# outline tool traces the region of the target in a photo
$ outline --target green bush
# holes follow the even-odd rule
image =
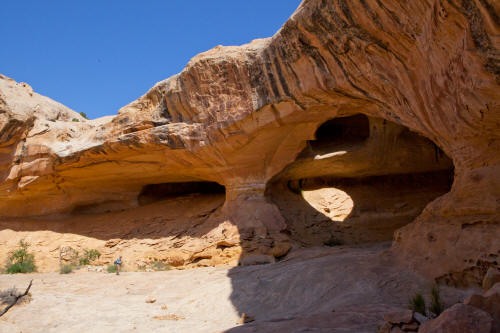
[[[420,314],[426,315],[426,306],[425,301],[423,297],[420,293],[416,293],[409,301],[409,309],[415,312],[422,313]]]
[[[8,264],[6,271],[8,274],[25,273],[29,273],[34,272],[36,271],[36,267],[33,262],[28,262]]]
[[[74,268],[74,266],[70,264],[66,264],[68,265],[62,265],[60,268],[60,274],[68,274],[72,272]]]
[[[28,252],[28,248],[31,245],[23,240],[19,241],[19,248],[16,250],[10,253],[7,263],[6,268],[6,272],[10,274],[21,273],[28,273],[36,271],[36,266],[34,262],[34,255]]]
[[[79,113],[83,118],[88,119],[88,118],[85,112],[81,112]]]
[[[114,265],[108,265],[107,268],[107,272],[110,273],[116,273],[116,266]]]
[[[73,117],[72,122],[78,122],[80,121],[76,118],[74,118]]]
[[[439,287],[436,285],[434,285],[431,290],[431,304],[429,308],[429,310],[433,313],[438,316],[439,315],[444,311],[444,304],[443,304],[441,299]]]
[[[92,249],[89,250],[85,249],[84,252],[83,257],[79,258],[79,266],[88,265],[93,261],[97,259],[101,256],[101,254],[98,250]]]

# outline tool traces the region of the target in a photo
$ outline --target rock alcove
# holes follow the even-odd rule
[[[328,244],[354,244],[391,240],[395,231],[401,227],[413,221],[422,211],[428,203],[449,191],[453,182],[454,167],[450,158],[431,141],[404,127],[388,121],[360,114],[332,119],[320,124],[315,134],[315,140],[311,140],[293,163],[288,166],[270,182],[266,194],[279,208],[286,221],[293,239],[306,246]]]

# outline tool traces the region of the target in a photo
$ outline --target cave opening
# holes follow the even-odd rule
[[[330,119],[317,128],[315,135],[315,140],[309,142],[313,149],[324,148],[338,144],[344,144],[349,143],[351,144],[360,143],[366,140],[370,134],[370,126],[368,117],[362,113],[350,116]]]
[[[144,186],[138,196],[138,201],[141,206],[175,197],[193,194],[225,195],[226,190],[224,186],[214,182],[201,181],[197,182],[185,182],[169,183],[149,184]]]
[[[286,221],[291,238],[305,246],[314,246],[334,244],[358,244],[392,240],[394,231],[413,221],[430,202],[450,191],[454,177],[454,168],[452,160],[433,142],[403,126],[383,119],[368,117],[364,115],[353,116],[331,119],[319,126],[316,132],[316,140],[309,142],[309,147],[279,174],[269,182],[266,191],[267,197],[277,205]],[[347,144],[353,149],[345,149]]]

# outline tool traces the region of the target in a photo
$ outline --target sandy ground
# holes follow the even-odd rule
[[[394,265],[386,252],[388,244],[379,244],[368,247],[326,247],[306,249],[294,252],[284,260],[275,264],[232,268],[228,267],[202,268],[181,271],[175,270],[160,272],[125,272],[118,276],[113,274],[92,272],[80,272],[64,275],[53,273],[0,276],[0,290],[15,286],[23,290],[33,278],[32,299],[29,304],[14,307],[0,319],[0,332],[215,332],[357,332],[374,332],[382,322],[382,314],[392,309],[407,306],[408,297],[418,291],[428,295],[431,282]],[[444,288],[443,294],[447,304],[453,304],[471,292]],[[236,324],[242,312],[255,318],[254,322],[243,325]],[[151,304],[145,302],[148,297],[155,297],[157,301]]]

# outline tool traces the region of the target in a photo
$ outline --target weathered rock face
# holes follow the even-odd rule
[[[449,171],[454,165],[454,178],[451,190],[427,186],[417,206],[421,208],[436,197],[413,222],[395,233],[394,252],[411,265],[431,276],[455,283],[478,282],[489,266],[498,266],[500,227],[500,93],[500,5],[492,0],[434,1],[361,1],[305,0],[276,36],[239,47],[217,47],[192,59],[181,73],[157,84],[141,98],[119,110],[118,116],[89,121],[4,77],[0,78],[0,214],[7,217],[72,213],[82,210],[101,211],[138,207],[138,196],[149,184],[210,181],[225,186],[226,202],[209,219],[214,225],[225,222],[235,227],[246,252],[268,253],[289,237],[282,233],[290,224],[278,208],[280,199],[266,193],[269,184],[282,184],[303,179],[331,178],[390,177],[395,174],[411,175]],[[369,133],[364,132],[360,119],[334,124],[343,128],[338,136],[314,143],[318,127],[330,119],[358,115],[368,115]],[[412,212],[393,224],[398,226],[410,222],[419,212]]]
[[[474,294],[465,299],[464,302],[465,305],[469,305],[485,311],[490,314],[493,320],[493,327],[492,331],[497,333],[500,329],[500,281],[486,291],[486,288],[482,295]]]
[[[443,312],[440,316],[433,320],[425,322],[419,329],[418,332],[423,333],[442,333],[446,332],[469,333],[487,333],[492,332],[493,321],[490,315],[486,312],[475,307],[462,304],[456,304]]]
[[[229,223],[214,224],[208,220],[211,214],[224,203],[224,196],[219,194],[210,196],[193,194],[178,197],[174,200],[168,200],[154,203],[134,209],[109,213],[77,214],[62,218],[58,217],[5,219],[0,222],[0,247],[5,250],[0,253],[0,262],[5,262],[8,255],[7,250],[16,248],[20,239],[24,239],[31,244],[29,251],[35,253],[35,261],[40,272],[57,271],[61,263],[78,262],[76,251],[81,255],[87,249],[97,249],[101,254],[100,258],[91,264],[96,265],[110,265],[119,255],[123,256],[125,270],[132,271],[151,268],[155,262],[162,262],[176,268],[185,268],[225,264],[236,265],[242,251],[236,229]]]

